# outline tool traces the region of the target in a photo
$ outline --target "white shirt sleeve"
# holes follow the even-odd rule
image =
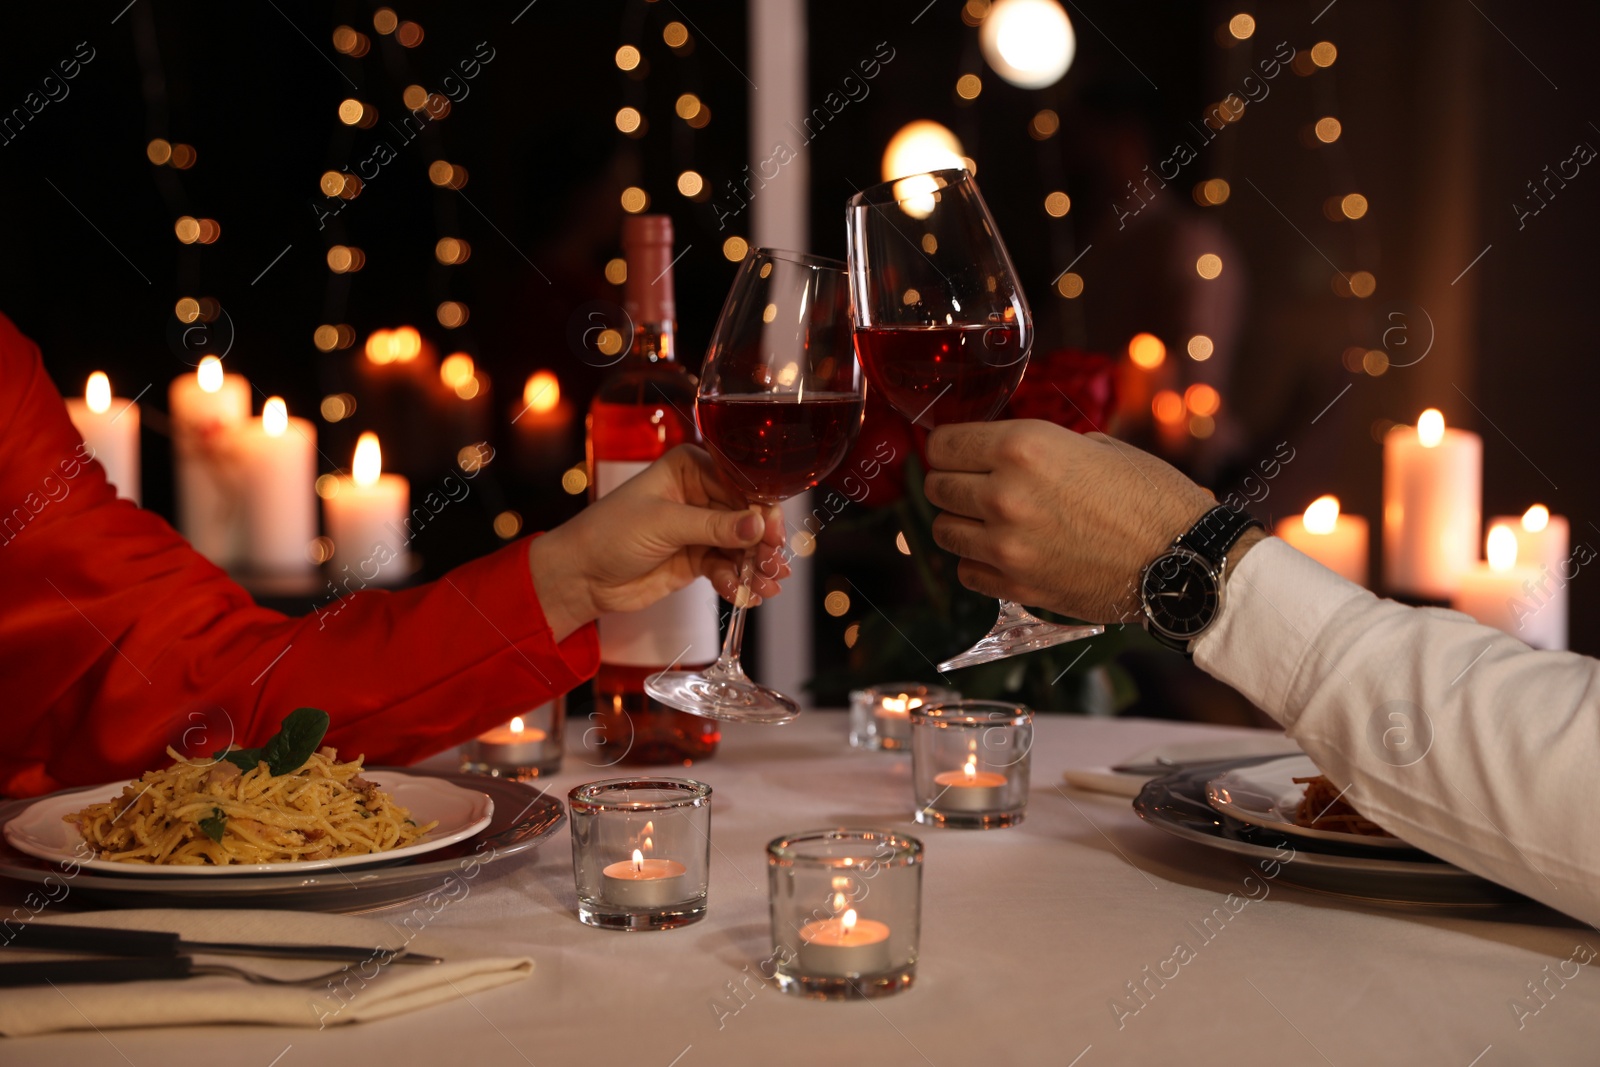
[[[1593,787],[1600,768],[1600,661],[1567,652],[1539,651],[1453,610],[1411,608],[1377,597],[1332,573],[1277,538],[1258,542],[1227,579],[1225,607],[1214,628],[1196,643],[1195,662],[1276,718],[1355,807],[1409,843],[1592,924],[1600,921],[1600,795]]]

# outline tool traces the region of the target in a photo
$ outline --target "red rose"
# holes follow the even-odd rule
[[[908,455],[921,448],[911,424],[891,408],[875,389],[868,387],[863,425],[851,451],[824,482],[857,503],[872,507],[885,506],[897,502],[905,493],[904,465]]]
[[[1031,360],[1005,411],[1005,417],[1043,419],[1081,433],[1095,431],[1108,432],[1108,420],[1116,404],[1115,360],[1101,354],[1068,348],[1057,350]]]

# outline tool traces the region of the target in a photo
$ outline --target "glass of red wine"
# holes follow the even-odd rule
[[[742,262],[713,334],[700,379],[694,410],[704,444],[730,483],[753,502],[773,505],[813,487],[844,460],[862,425],[865,385],[853,348],[847,271],[845,263],[793,252],[754,248]],[[681,710],[721,720],[773,724],[791,721],[799,712],[794,700],[747,678],[739,659],[756,550],[751,548],[742,560],[739,587],[720,659],[705,670],[669,670],[648,677],[645,690],[657,700]]]
[[[1032,316],[998,230],[971,174],[962,168],[911,175],[874,186],[852,197],[847,208],[848,249],[855,346],[868,380],[901,415],[928,430],[944,424],[990,420],[998,415],[1023,377],[1033,339]],[[1015,602],[1001,600],[997,624],[976,645],[938,665],[941,672],[1030,652],[1104,632],[1100,625],[1068,626],[1042,621]]]

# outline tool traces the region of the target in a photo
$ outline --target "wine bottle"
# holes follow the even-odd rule
[[[623,308],[634,326],[631,347],[597,390],[587,418],[587,455],[592,500],[613,490],[679,443],[700,441],[693,414],[698,379],[676,360],[671,218],[664,215],[635,215],[624,219],[622,241],[627,270]],[[708,580],[702,578],[642,611],[605,615],[598,621],[601,661],[594,683],[597,757],[605,763],[688,763],[713,756],[720,739],[720,724],[715,720],[677,711],[646,696],[645,678],[667,668],[699,668],[716,660],[720,602]]]

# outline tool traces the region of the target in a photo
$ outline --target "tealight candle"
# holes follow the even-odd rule
[[[930,803],[938,809],[971,812],[991,811],[1002,807],[1002,791],[1007,783],[1006,775],[995,772],[976,770],[976,754],[971,754],[961,770],[943,772],[935,775],[934,782],[942,790]]]
[[[376,435],[367,431],[360,436],[352,461],[351,475],[336,475],[324,504],[328,534],[334,543],[334,563],[352,567],[362,580],[374,584],[398,584],[410,570],[404,526],[409,508],[409,481],[403,476],[381,472],[381,449]]]
[[[513,718],[508,724],[493,729],[479,736],[476,740],[486,758],[490,756],[496,761],[510,764],[535,762],[540,751],[540,747],[547,737],[546,731],[536,728],[527,727],[522,716]]]
[[[1548,649],[1564,646],[1565,620],[1533,597],[1543,572],[1539,567],[1518,563],[1517,537],[1509,525],[1495,525],[1489,532],[1486,545],[1487,562],[1476,565],[1462,576],[1458,590],[1452,599],[1452,606],[1484,624],[1501,630],[1537,648]]]
[[[847,909],[840,917],[808,921],[800,927],[798,969],[805,974],[822,977],[843,977],[878,974],[890,968],[889,936],[891,927],[881,922],[860,919],[855,909]]]
[[[526,381],[521,400],[510,414],[519,463],[528,469],[541,470],[553,468],[568,463],[571,432],[574,417],[572,405],[562,398],[559,381],[549,370],[540,370],[531,375]]]
[[[1288,517],[1277,524],[1274,534],[1293,547],[1348,580],[1360,585],[1366,585],[1368,574],[1369,527],[1366,518],[1341,513],[1338,497],[1324,495],[1308,506],[1303,516]]]
[[[1477,434],[1445,427],[1443,415],[1435,408],[1423,412],[1416,426],[1395,426],[1384,438],[1384,501],[1383,532],[1385,583],[1391,590],[1437,600],[1448,599],[1458,586],[1461,575],[1474,566],[1481,510],[1482,440]]]
[[[314,485],[316,477],[316,429],[309,420],[290,416],[281,397],[267,399],[261,416],[240,427],[237,434],[244,492],[245,558],[254,569],[275,572],[303,571],[311,566],[307,548],[318,534]]]
[[[960,699],[960,693],[945,687],[912,682],[882,684],[851,692],[851,745],[857,747],[892,749],[904,749],[910,746],[910,713],[915,709]]]
[[[603,868],[601,895],[608,903],[625,907],[658,908],[681,902],[691,895],[686,884],[686,865],[667,859],[645,858],[641,850],[635,848],[631,860],[612,863]]]
[[[174,379],[169,389],[169,407],[175,456],[178,528],[196,549],[220,567],[237,563],[243,549],[243,525],[234,452],[235,431],[251,417],[250,383],[241,375],[225,373],[217,356],[203,356],[195,373]]]

